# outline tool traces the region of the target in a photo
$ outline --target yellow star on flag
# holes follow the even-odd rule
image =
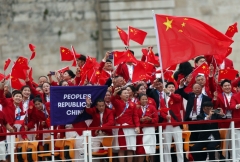
[[[184,26],[185,28],[186,23],[184,22],[181,24],[183,28]]]
[[[173,20],[169,20],[167,16],[166,18],[166,22],[162,23],[167,27],[166,30],[166,31],[170,28],[172,28],[172,24],[171,26]]]
[[[62,50],[63,54],[65,51],[63,48]]]

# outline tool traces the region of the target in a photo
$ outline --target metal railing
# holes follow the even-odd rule
[[[11,157],[11,161],[18,161],[20,157],[24,158],[24,161],[30,161],[35,158],[33,161],[39,161],[49,159],[46,161],[79,161],[90,162],[100,160],[116,161],[116,159],[123,158],[133,157],[133,161],[139,161],[136,159],[143,156],[147,157],[147,161],[149,162],[149,156],[154,161],[153,159],[158,159],[162,162],[166,162],[165,157],[167,155],[173,156],[178,154],[182,154],[184,158],[191,158],[191,155],[203,153],[208,153],[212,151],[216,152],[216,159],[211,161],[227,160],[235,162],[240,160],[238,156],[240,153],[240,146],[236,146],[236,142],[240,140],[236,135],[238,128],[235,128],[235,122],[240,122],[240,119],[229,120],[218,120],[198,121],[171,123],[160,123],[152,125],[143,125],[143,127],[156,127],[158,131],[154,133],[134,134],[128,134],[127,137],[132,136],[136,137],[140,135],[154,135],[158,140],[155,145],[150,143],[149,146],[154,146],[158,150],[154,153],[148,154],[142,154],[140,155],[133,151],[133,155],[118,155],[118,146],[114,145],[111,140],[113,140],[126,135],[115,135],[93,136],[91,131],[100,129],[96,127],[89,127],[88,130],[84,130],[82,136],[78,136],[66,139],[54,139],[54,133],[82,130],[84,129],[73,129],[53,130],[33,131],[9,133],[5,134],[1,133],[0,135],[7,135],[11,137],[7,144],[10,149],[8,153]],[[168,134],[178,133],[178,131],[173,132],[169,132],[162,128],[168,125],[172,126],[176,126],[180,124],[190,125],[191,124],[198,124],[217,123],[221,123],[230,123],[230,127],[225,129],[216,129],[216,131],[222,130],[220,131],[227,133],[229,130],[231,136],[228,140],[224,134],[224,138],[216,139],[212,140],[210,139],[204,140],[190,141],[189,137],[192,132],[200,132],[215,131],[213,130],[200,130],[190,131],[185,128],[179,131],[182,135],[183,140],[176,142],[166,142],[165,137],[168,137]],[[20,134],[25,134],[48,133],[51,132],[51,137],[47,139],[34,141],[16,141],[15,135]],[[213,141],[220,141],[219,145],[213,150],[201,149],[196,151],[192,151],[191,148],[198,143],[209,142]],[[116,126],[112,127],[108,127],[103,129],[113,129],[132,128],[132,126]],[[48,143],[48,150],[40,149],[40,142]],[[167,152],[163,150],[169,144],[174,152]],[[231,156],[226,159],[221,159],[224,151],[227,156],[231,151]],[[182,144],[182,151],[176,151],[176,144]],[[231,143],[231,148],[223,148],[224,143],[229,142]],[[148,144],[140,144],[136,143],[133,147],[148,146]],[[37,148],[30,147],[33,142],[37,143]],[[110,143],[106,144],[106,141],[110,139]],[[24,149],[18,149],[21,147],[27,147]],[[103,146],[99,146],[101,142]]]

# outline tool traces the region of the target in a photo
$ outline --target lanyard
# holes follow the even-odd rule
[[[222,93],[224,101],[225,108],[228,109],[227,102],[229,101],[226,101],[227,97],[226,96],[224,93]],[[229,94],[232,96],[232,93]]]
[[[123,111],[120,115],[115,118],[116,119],[117,119],[123,115],[128,107],[129,107],[129,103],[127,102]]]
[[[45,118],[48,118],[48,113],[47,113],[45,105],[43,105],[43,112],[45,116]]]
[[[148,105],[144,106],[143,105],[142,110],[143,112],[142,117],[144,117],[148,108]]]
[[[199,98],[199,103],[202,103],[202,98],[203,98],[203,95],[202,94],[200,95],[196,98],[196,112],[195,112],[197,114],[197,109],[198,109],[198,98]],[[192,116],[194,114],[194,111],[192,111]],[[200,98],[199,97],[200,97]],[[201,107],[201,106],[200,106]]]

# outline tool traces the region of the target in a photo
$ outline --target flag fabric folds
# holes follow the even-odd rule
[[[133,27],[129,26],[128,30],[130,31],[128,31],[129,35],[129,40],[132,40],[140,44],[141,45],[142,45],[146,37],[147,33],[147,32],[144,31]]]
[[[129,43],[128,38],[128,34],[123,30],[117,26],[116,26],[118,33],[120,37],[120,38],[124,44],[124,45],[128,46],[128,41]]]
[[[178,17],[165,15],[161,15],[155,14],[156,22],[156,26],[158,38],[160,43],[159,46],[161,52],[161,56],[163,64],[163,70],[173,65],[183,62],[187,61],[197,56],[202,55],[224,55],[228,48],[233,42],[233,40],[205,23],[196,19],[187,17]]]

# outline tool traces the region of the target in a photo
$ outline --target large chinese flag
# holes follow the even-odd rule
[[[224,70],[219,70],[219,74],[218,79],[219,81],[223,79],[235,80],[233,79],[235,79],[237,74],[238,74],[238,71],[233,69],[222,69]]]
[[[160,44],[159,43],[163,65],[163,70],[173,65],[190,60],[191,59],[200,55],[224,55],[229,47],[233,42],[233,40],[205,23],[193,18],[185,17],[179,17],[164,15],[159,15],[155,15],[156,20],[156,24],[157,32]]]

